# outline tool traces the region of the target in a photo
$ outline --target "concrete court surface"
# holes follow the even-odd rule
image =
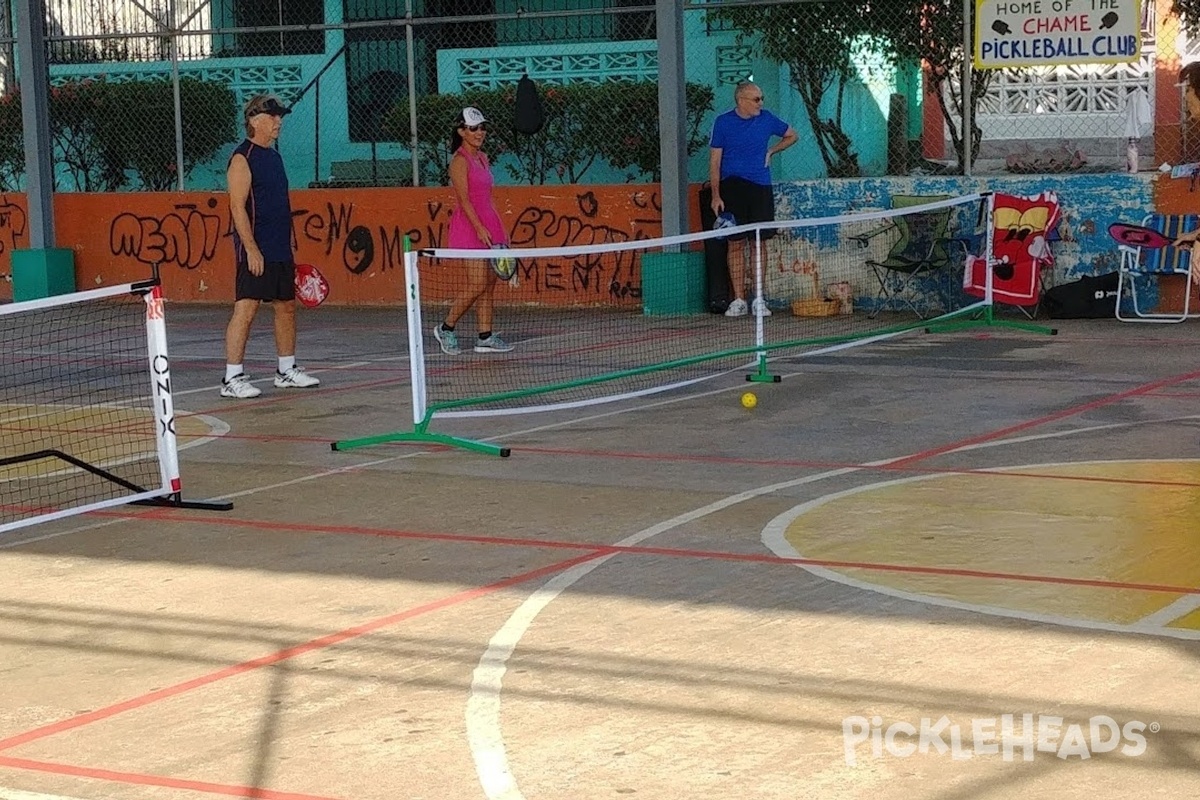
[[[1055,338],[996,328],[902,338],[827,355],[774,361],[782,383],[750,386],[738,374],[636,401],[531,416],[445,421],[441,431],[496,439],[513,448],[511,459],[395,444],[331,453],[330,441],[406,428],[409,391],[400,311],[326,309],[301,313],[300,359],[324,381],[317,391],[265,391],[252,402],[219,399],[225,307],[168,307],[176,408],[210,430],[180,452],[188,498],[232,497],[230,513],[128,508],[25,528],[0,540],[0,799],[177,800],[222,796],[304,800],[643,798],[1175,798],[1200,794],[1200,526],[1200,327],[1063,321]],[[257,325],[247,363],[260,380],[273,370],[269,315]],[[752,411],[737,402],[749,386],[760,401]]]

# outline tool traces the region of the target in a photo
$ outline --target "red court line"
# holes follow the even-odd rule
[[[1135,388],[1086,403],[1070,407],[1054,413],[986,433],[956,441],[909,456],[889,462],[893,466],[905,465],[925,460],[972,445],[994,441],[1008,435],[1043,425],[1047,423],[1106,406],[1125,399],[1149,394],[1161,388],[1200,378],[1200,370],[1151,382]]]
[[[235,797],[256,798],[263,800],[335,800],[329,797],[244,786],[230,785],[144,774],[124,772],[4,756],[0,755],[0,767],[4,767],[127,784],[185,790]]]
[[[826,469],[854,469],[866,472],[896,472],[916,474],[981,475],[1005,477],[1019,477],[1095,483],[1193,488],[1200,487],[1200,482],[1155,480],[1078,475],[1074,476],[994,468],[958,468],[897,465],[898,463],[870,464],[782,459],[760,459],[732,456],[720,456],[666,453],[641,453],[632,451],[590,450],[586,449],[514,446],[510,449],[515,453],[523,453],[669,462],[686,462],[751,466]]]
[[[452,595],[409,609],[379,618],[204,675],[102,708],[52,723],[0,740],[0,752],[56,734],[71,730],[167,699],[230,677],[237,676],[299,656],[333,646],[415,617],[473,600],[500,590],[564,570],[597,557],[598,553],[591,552]]]
[[[205,519],[205,523],[275,532],[295,532],[340,535],[356,535],[407,540],[434,541],[543,549],[585,550],[595,557],[615,554],[648,555],[785,565],[813,566],[837,569],[858,569],[888,572],[899,572],[946,577],[967,577],[1178,594],[1200,594],[1200,588],[1148,583],[1136,583],[1098,579],[975,570],[959,568],[805,558],[794,558],[762,553],[739,553],[688,548],[613,545],[585,542],[433,532],[404,531],[356,526],[343,526],[287,523],[222,517]],[[190,522],[199,520],[168,513],[160,518],[165,521]]]

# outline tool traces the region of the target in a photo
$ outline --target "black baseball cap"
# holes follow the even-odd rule
[[[247,103],[245,109],[245,115],[247,119],[258,114],[265,114],[282,117],[291,113],[291,109],[283,105],[276,96],[263,94],[252,97]]]

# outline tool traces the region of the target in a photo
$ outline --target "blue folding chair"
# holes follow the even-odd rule
[[[1119,248],[1120,256],[1116,318],[1124,322],[1141,322],[1174,323],[1183,322],[1191,316],[1190,309],[1192,270],[1191,248],[1169,246],[1154,248],[1121,244]],[[1142,226],[1157,231],[1173,241],[1179,236],[1200,227],[1200,215],[1175,215],[1149,214],[1142,220]],[[1182,276],[1184,280],[1182,309],[1178,311],[1155,311],[1159,301],[1160,279],[1165,276]],[[1122,312],[1122,300],[1127,290],[1130,297],[1133,316]]]

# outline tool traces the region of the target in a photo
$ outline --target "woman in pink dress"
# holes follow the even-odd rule
[[[451,216],[448,233],[448,247],[455,249],[488,249],[495,245],[505,245],[507,241],[501,220],[492,200],[493,181],[488,159],[481,149],[487,133],[485,116],[475,107],[466,107],[459,116],[451,140],[452,159],[449,168],[450,182],[455,194],[457,207]],[[434,328],[434,336],[444,353],[457,355],[461,353],[455,326],[471,307],[475,306],[479,332],[473,350],[480,353],[507,352],[514,348],[492,331],[493,313],[493,294],[499,280],[485,258],[466,261],[467,287],[454,301],[444,322]]]

